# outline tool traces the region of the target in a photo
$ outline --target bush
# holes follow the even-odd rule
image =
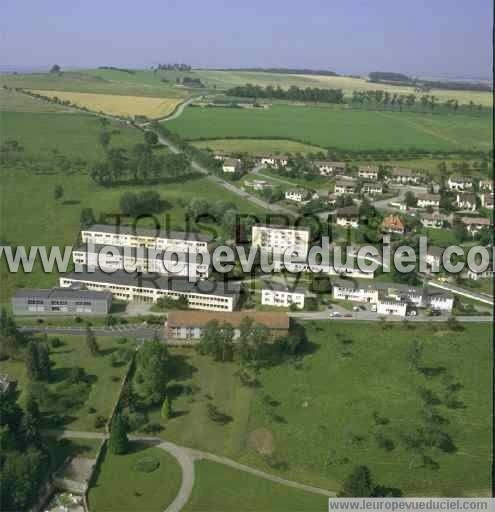
[[[54,338],[52,338],[50,343],[51,343],[52,348],[57,348],[63,345],[62,339],[61,341],[60,338],[56,337]]]
[[[150,456],[138,460],[134,465],[133,468],[136,471],[144,472],[146,473],[150,473],[156,470],[160,465],[160,461],[156,457]]]
[[[95,419],[94,423],[94,427],[98,429],[103,428],[106,424],[106,420],[104,416],[98,415]]]
[[[145,414],[141,413],[131,413],[126,417],[126,421],[129,431],[136,431],[141,429],[145,426],[147,422],[147,418]]]

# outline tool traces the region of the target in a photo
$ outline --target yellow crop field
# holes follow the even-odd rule
[[[63,101],[68,101],[80,107],[85,107],[89,110],[96,112],[102,112],[113,115],[120,116],[131,116],[142,115],[152,119],[157,118],[165,117],[173,112],[176,107],[182,100],[179,98],[167,98],[136,96],[117,95],[47,90],[32,90],[32,92],[50,98],[57,98]]]

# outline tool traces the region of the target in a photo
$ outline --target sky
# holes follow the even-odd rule
[[[65,67],[90,67],[104,65],[135,67],[148,67],[159,63],[182,62],[198,67],[214,68],[233,67],[285,67],[335,70],[340,73],[367,73],[374,70],[404,72],[414,76],[443,75],[454,77],[492,78],[492,0],[278,0],[85,0],[78,2],[62,0],[0,0],[0,66],[48,67],[55,63]]]

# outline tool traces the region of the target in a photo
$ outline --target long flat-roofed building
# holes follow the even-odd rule
[[[201,309],[215,311],[234,311],[239,295],[239,286],[232,283],[227,283],[205,280],[191,283],[187,278],[162,276],[146,273],[128,273],[122,270],[111,273],[106,273],[100,270],[93,272],[86,271],[71,273],[60,277],[60,287],[69,287],[79,284],[90,290],[99,291],[110,291],[116,299],[141,303],[152,303],[163,297],[175,299],[185,297],[188,301],[189,307],[193,309]]]
[[[163,275],[172,275],[186,277],[197,280],[208,278],[209,274],[209,263],[203,263],[202,252],[192,251],[185,252],[179,251],[169,253],[160,249],[141,247],[131,247],[111,246],[112,251],[103,251],[103,248],[110,246],[100,245],[87,244],[74,250],[72,254],[74,263],[79,265],[96,267],[106,271],[112,271],[125,269],[130,271],[134,270],[149,273],[157,273]]]
[[[212,240],[212,236],[191,232],[183,232],[118,225],[96,224],[80,231],[82,242],[103,245],[125,246],[136,247],[141,246],[159,249],[174,248],[184,251],[190,250],[201,251],[208,251],[208,243]]]
[[[41,289],[18,289],[11,300],[14,315],[70,315],[74,314],[95,315],[105,315],[110,311],[112,300],[112,294],[108,291],[93,291],[74,288],[65,288]]]
[[[251,320],[254,324],[261,324],[269,329],[272,339],[275,338],[285,336],[289,333],[290,319],[286,313],[270,312],[243,312],[221,313],[179,311],[171,311],[168,316],[165,326],[165,334],[167,338],[171,338],[183,340],[198,340],[203,330],[208,323],[212,321],[217,321],[220,325],[224,323],[231,325],[234,329],[234,338],[240,337],[240,328],[241,324],[246,318]]]
[[[282,253],[289,248],[297,252],[299,256],[306,257],[309,251],[310,235],[310,229],[306,227],[298,227],[258,224],[252,227],[252,245],[258,247],[262,250],[272,253]]]

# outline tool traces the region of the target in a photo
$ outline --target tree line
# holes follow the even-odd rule
[[[257,98],[276,99],[280,99],[292,101],[318,102],[327,103],[343,103],[344,99],[344,94],[342,89],[325,89],[309,87],[303,89],[293,85],[287,90],[281,88],[280,86],[274,87],[270,85],[263,87],[251,84],[232,88],[226,91],[227,96]]]

